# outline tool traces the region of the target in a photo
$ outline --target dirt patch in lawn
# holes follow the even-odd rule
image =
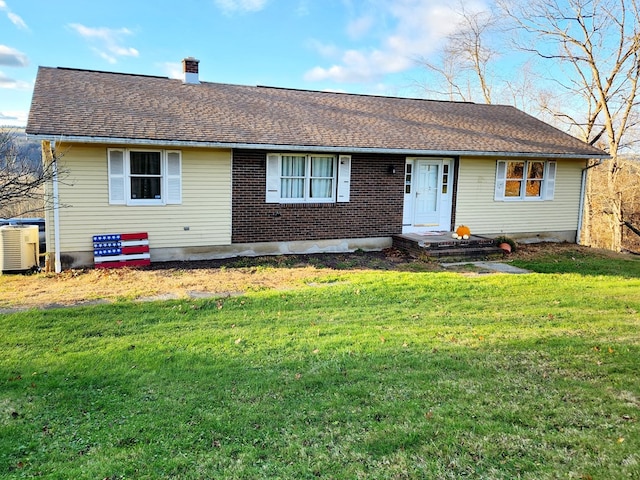
[[[245,292],[266,289],[286,289],[312,282],[319,277],[328,274],[339,276],[341,271],[360,269],[375,270],[395,270],[421,272],[445,270],[439,262],[412,258],[395,249],[387,249],[380,252],[358,252],[347,254],[323,254],[274,256],[205,261],[156,263],[144,269],[127,269],[101,270],[87,269],[66,271],[60,274],[0,275],[0,313],[23,309],[99,303],[125,299],[132,300],[142,300],[200,298],[237,295]],[[503,259],[528,258],[584,248],[568,244],[540,244],[521,246],[516,253]]]

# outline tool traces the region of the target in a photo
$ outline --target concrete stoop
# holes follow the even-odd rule
[[[471,235],[469,239],[456,239],[452,238],[452,232],[428,232],[424,234],[411,233],[393,236],[393,246],[398,249],[406,252],[410,255],[417,258],[426,257],[431,257],[435,259],[480,259],[502,257],[504,252],[495,245],[494,239],[475,235]]]

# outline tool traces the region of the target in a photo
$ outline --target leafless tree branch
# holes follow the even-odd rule
[[[65,178],[67,173],[60,163],[61,154],[55,152],[51,160],[35,164],[28,158],[20,153],[16,142],[15,133],[3,130],[0,134],[0,217],[16,217],[36,213],[40,215],[46,210],[53,207],[45,194],[45,187],[57,176],[59,181]]]

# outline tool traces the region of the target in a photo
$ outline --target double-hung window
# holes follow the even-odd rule
[[[267,159],[267,190],[266,199],[268,203],[324,203],[348,201],[349,178],[350,172],[350,156],[340,156],[320,154],[287,153],[289,154],[268,154]]]
[[[129,149],[108,149],[109,190],[109,204],[140,205],[160,205],[181,203],[181,151]]]
[[[556,169],[556,161],[527,160],[518,160],[514,161],[497,161],[495,200],[507,201],[532,200],[552,200],[554,196]]]
[[[130,195],[132,200],[162,200],[162,184],[161,151],[129,151],[130,173],[130,185],[131,183]]]

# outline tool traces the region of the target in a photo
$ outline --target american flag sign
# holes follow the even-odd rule
[[[148,234],[145,231],[140,233],[105,234],[93,236],[94,264],[96,268],[116,268],[138,266],[146,266],[150,264],[150,260]]]

